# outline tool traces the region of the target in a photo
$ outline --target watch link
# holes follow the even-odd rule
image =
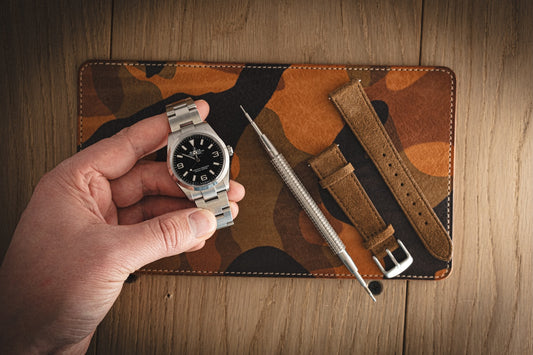
[[[218,229],[233,225],[233,219],[230,208],[227,192],[229,188],[229,174],[230,158],[233,154],[232,148],[226,145],[209,124],[201,119],[194,101],[190,97],[166,106],[166,111],[171,131],[168,137],[167,154],[167,164],[171,176],[189,200],[194,201],[197,207],[209,210],[216,216]]]

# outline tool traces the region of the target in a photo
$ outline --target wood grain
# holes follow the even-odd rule
[[[66,1],[35,2],[31,1],[7,2],[0,12],[0,23],[6,24],[6,30],[0,31],[3,53],[0,57],[4,78],[0,83],[0,105],[3,111],[1,135],[1,149],[0,198],[4,207],[0,219],[1,226],[0,255],[3,258],[19,217],[30,198],[35,186],[43,174],[76,151],[77,123],[77,68],[88,58],[99,57],[108,58],[110,48],[111,2],[104,0],[83,3]]]
[[[388,281],[374,306],[356,283],[344,280],[328,280],[208,277],[141,276],[134,284],[124,284],[123,292],[98,331],[90,353],[454,353],[492,353],[527,354],[533,352],[533,284],[532,279],[533,215],[533,3],[527,0],[505,1],[460,0],[442,1],[258,1],[144,1],[106,0],[74,2],[56,0],[45,2],[30,1],[6,2],[0,12],[1,63],[5,69],[0,82],[0,105],[4,111],[0,133],[1,164],[0,181],[1,214],[0,255],[4,254],[19,217],[40,177],[60,161],[75,152],[77,103],[77,69],[83,61],[94,58],[250,62],[449,65],[456,73],[458,86],[454,215],[454,272],[443,282]]]
[[[413,0],[398,2],[384,0],[376,1],[323,1],[317,0],[281,1],[235,0],[222,2],[216,1],[158,1],[155,5],[150,2],[136,2],[136,7],[126,0],[116,0],[114,13],[112,55],[114,59],[141,58],[147,60],[192,60],[228,62],[348,64],[397,64],[414,65],[418,64],[422,0]]]
[[[169,277],[142,275],[138,283],[126,286],[117,303],[99,329],[98,351],[106,353],[126,352],[144,353],[152,348],[157,353],[304,353],[344,353],[348,351],[398,353],[402,351],[405,296],[405,280],[387,283],[385,293],[376,305],[371,305],[364,292],[356,282],[343,280],[299,280],[260,278]],[[419,52],[421,1],[405,2],[396,8],[389,0],[374,3],[333,1],[310,3],[306,1],[284,2],[247,1],[228,1],[222,6],[215,1],[179,2],[159,2],[157,7],[147,3],[132,7],[126,1],[116,1],[114,10],[112,58],[137,58],[157,60],[203,60],[208,61],[298,63],[376,63],[417,64]],[[171,299],[165,298],[167,294],[173,295]]]
[[[77,123],[77,86],[78,68],[87,58],[108,58],[110,49],[111,13],[111,0],[83,1],[31,1],[3,2],[0,14],[0,23],[7,28],[0,30],[2,78],[0,82],[0,106],[3,112],[0,140],[1,171],[0,176],[0,204],[3,208],[0,218],[0,261],[5,254],[19,218],[30,198],[34,188],[43,174],[76,151]],[[94,353],[95,338],[89,352]]]
[[[188,277],[148,276],[142,275],[135,283],[125,285],[120,298],[100,328],[97,351],[105,353],[237,353],[273,353],[306,354],[344,353],[348,350],[364,352],[368,349],[380,349],[386,353],[399,353],[402,348],[403,317],[404,281],[395,281],[386,287],[386,291],[376,305],[362,293],[359,286],[345,280],[333,280],[241,278],[229,277]],[[398,310],[389,306],[396,305]]]
[[[406,341],[405,348],[407,353],[467,353],[522,354],[531,353],[533,348],[533,288],[532,277],[533,223],[532,219],[533,195],[533,41],[533,4],[529,1],[461,1],[428,1],[424,9],[422,53],[421,64],[449,65],[457,74],[458,91],[457,132],[454,209],[454,271],[448,281],[436,283],[410,282],[406,319]]]

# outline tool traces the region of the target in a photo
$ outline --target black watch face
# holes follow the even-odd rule
[[[214,181],[222,171],[224,159],[222,149],[218,143],[211,137],[204,135],[196,134],[183,139],[176,147],[173,153],[173,168],[179,178],[188,184],[196,186],[205,185]]]

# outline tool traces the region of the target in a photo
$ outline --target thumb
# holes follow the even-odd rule
[[[198,208],[192,208],[171,212],[132,226],[127,239],[129,245],[128,256],[133,268],[132,272],[150,263],[165,257],[176,255],[203,244],[205,240],[212,236],[216,229],[217,224],[216,219],[213,213],[207,210]]]

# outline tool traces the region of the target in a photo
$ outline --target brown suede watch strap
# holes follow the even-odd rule
[[[364,247],[372,252],[377,258],[382,259],[387,255],[386,250],[392,251],[396,250],[399,246],[393,234],[394,230],[391,225],[387,226],[364,190],[361,184],[353,172],[353,166],[347,162],[339,148],[335,143],[317,156],[309,160],[309,164],[320,180],[320,185],[329,192],[343,211],[359,232],[365,241]]]
[[[452,245],[450,237],[436,215],[409,171],[403,162],[392,142],[359,81],[353,81],[330,94],[331,99],[375,165],[426,248],[435,258],[446,261],[452,260]]]

